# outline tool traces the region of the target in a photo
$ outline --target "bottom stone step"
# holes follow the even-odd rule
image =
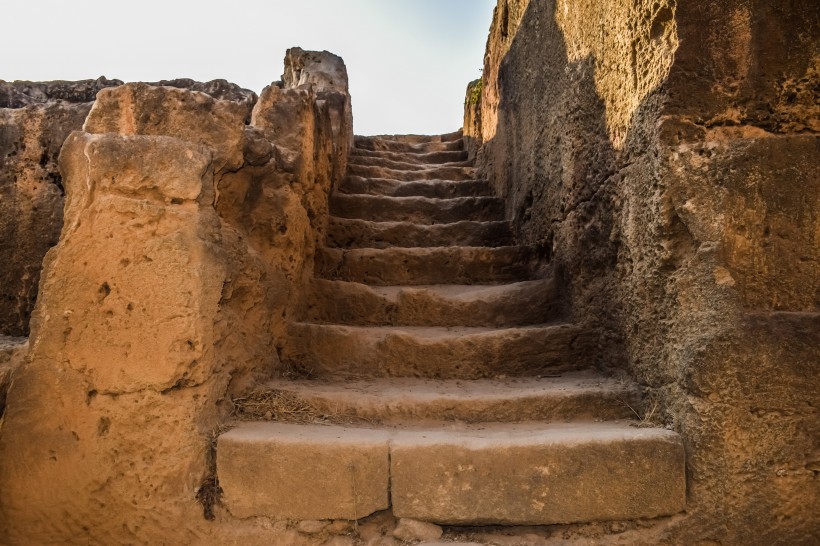
[[[236,517],[266,516],[282,519],[359,519],[391,505],[396,516],[452,525],[539,525],[656,517],[678,513],[685,505],[684,447],[678,435],[672,431],[632,427],[626,422],[545,425],[535,423],[386,430],[272,423],[243,423],[218,438],[217,469],[225,507]]]

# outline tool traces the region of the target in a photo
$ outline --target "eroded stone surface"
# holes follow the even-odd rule
[[[225,493],[223,501],[230,512],[236,517],[269,516],[285,519],[330,519],[339,518],[355,520],[387,508],[390,504],[388,496],[389,471],[388,434],[378,431],[332,427],[302,427],[297,425],[246,423],[220,436],[217,452],[220,484]]]
[[[480,431],[431,431],[424,435],[398,433],[391,446],[391,490],[394,513],[399,516],[446,524],[549,524],[599,520],[650,517],[673,514],[683,509],[685,502],[684,453],[680,438],[672,432],[655,429],[638,429],[623,425],[587,425],[571,425],[540,429],[528,427],[487,427]]]
[[[0,108],[0,218],[0,314],[0,335],[24,336],[28,334],[30,317],[36,299],[43,259],[48,249],[57,244],[63,219],[64,182],[58,168],[57,161],[61,146],[71,131],[80,129],[91,107],[90,103],[73,104],[66,102],[39,103],[39,99],[47,100],[46,90],[30,105],[13,109]],[[83,94],[78,98],[88,98]]]
[[[311,249],[322,233],[310,218],[340,175],[334,165],[347,157],[344,144],[332,141],[329,106],[315,99],[288,142],[245,124],[250,105],[186,89],[131,83],[102,92],[85,124],[85,131],[73,133],[59,157],[67,194],[65,222],[59,244],[48,253],[32,328],[30,360],[15,372],[0,439],[0,542],[11,544],[50,543],[197,543],[206,540],[255,544],[288,536],[288,530],[247,521],[210,525],[202,515],[226,522],[229,518],[217,506],[211,440],[229,412],[224,401],[277,368],[276,334],[297,297]],[[270,209],[298,221],[288,224],[287,236],[271,225]],[[270,230],[254,229],[262,216]]]
[[[610,343],[601,353],[609,365],[628,367],[658,402],[658,416],[686,436],[690,482],[688,516],[670,524],[665,541],[685,543],[708,540],[719,543],[807,542],[816,531],[814,474],[805,465],[815,459],[817,376],[809,371],[818,358],[816,334],[810,333],[817,320],[817,244],[817,186],[804,183],[817,178],[817,104],[809,99],[808,82],[816,79],[817,63],[812,55],[816,21],[809,1],[780,7],[731,1],[570,3],[505,0],[498,2],[487,48],[479,103],[467,111],[464,136],[498,193],[507,197],[507,214],[523,241],[550,241],[552,262],[562,271],[570,313],[580,321],[600,325]]]

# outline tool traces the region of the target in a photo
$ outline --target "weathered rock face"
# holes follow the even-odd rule
[[[102,89],[123,85],[121,80],[109,80],[103,76],[95,80],[35,82],[24,81],[6,82],[0,79],[0,108],[22,108],[26,106],[61,101],[72,103],[88,103],[94,101],[97,93]]]
[[[202,514],[212,516],[219,485],[214,483],[211,438],[232,409],[230,398],[245,389],[249,383],[282,370],[277,354],[286,317],[298,300],[317,238],[321,236],[327,193],[348,153],[343,140],[334,138],[329,105],[318,100],[313,88],[275,89],[292,103],[263,99],[253,112],[259,126],[249,126],[251,100],[221,100],[202,92],[143,84],[129,84],[101,91],[80,131],[73,132],[61,149],[59,164],[66,190],[65,219],[59,243],[47,253],[31,335],[31,348],[26,363],[15,372],[0,435],[0,542],[11,544],[42,543],[198,543],[206,537],[234,541],[243,525],[233,520],[211,525]],[[270,540],[271,530],[256,528],[254,541]],[[269,129],[288,126],[286,135]]]
[[[65,102],[51,102],[12,109],[0,108],[0,265],[0,335],[24,336],[28,334],[29,319],[35,302],[43,258],[47,250],[57,243],[62,223],[64,191],[62,178],[57,167],[57,158],[63,142],[71,131],[80,128],[91,107],[90,103],[72,104]]]
[[[347,148],[353,147],[353,137],[352,108],[348,87],[348,76],[340,57],[326,51],[319,52],[305,51],[300,48],[292,48],[287,51],[285,59],[285,72],[282,77],[286,87],[299,87],[307,85],[315,86],[319,100],[326,101],[331,107],[333,130],[337,138],[347,143]],[[339,111],[341,115],[334,114]]]
[[[818,346],[820,191],[818,181],[818,108],[810,82],[816,79],[817,18],[809,1],[776,7],[762,2],[626,3],[501,0],[497,7],[486,54],[480,106],[467,101],[465,136],[476,141],[475,154],[499,194],[507,197],[507,213],[523,242],[547,242],[575,320],[597,327],[604,341],[601,364],[627,369],[646,386],[657,416],[685,436],[689,482],[687,518],[661,525],[672,542],[712,541],[732,544],[811,543],[817,534],[815,477],[817,465]]]
[[[81,128],[98,93],[106,89],[105,100],[115,96],[122,99],[144,101],[139,105],[149,112],[148,97],[143,95],[127,99],[111,89],[122,85],[122,81],[103,78],[76,82],[0,82],[0,214],[0,281],[0,334],[27,335],[30,316],[35,301],[42,263],[46,251],[56,244],[62,224],[64,188],[57,164],[57,154],[70,132]],[[187,79],[179,79],[151,84],[198,91],[214,98],[236,104],[225,108],[245,110],[247,122],[257,98],[255,93],[220,79],[204,83]],[[121,110],[109,108],[111,114],[123,119],[100,121],[109,125],[99,129],[112,129],[127,118]],[[140,131],[153,120],[147,115],[134,130]],[[238,165],[241,150],[234,150],[233,166]],[[156,127],[155,131],[163,132],[165,127]],[[163,104],[151,104],[155,108],[162,108]],[[191,129],[202,129],[202,123]],[[132,119],[127,123],[138,123]]]

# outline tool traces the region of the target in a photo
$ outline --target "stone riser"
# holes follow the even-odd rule
[[[535,281],[495,286],[388,287],[378,288],[356,283],[315,279],[311,285],[306,314],[302,319],[307,322],[371,326],[454,326],[489,327],[517,326],[545,323],[560,317],[559,299],[553,283],[546,281]]]
[[[346,219],[331,217],[329,221],[326,245],[331,248],[364,248],[383,249],[393,247],[411,248],[418,247],[445,247],[451,245],[467,247],[504,247],[513,244],[513,238],[509,223],[505,222],[460,222],[448,224],[423,225],[406,222],[372,222],[364,220]]]
[[[495,248],[473,247],[435,247],[431,248],[342,249],[322,248],[317,251],[315,268],[317,277],[329,279],[350,281],[379,286],[390,285],[475,284],[488,284],[520,281],[530,279],[534,274],[535,253],[528,247],[505,247]]]
[[[382,167],[364,166],[351,164],[348,168],[348,175],[370,178],[382,178],[403,181],[440,180],[459,181],[474,180],[476,172],[474,167],[433,167],[426,169],[409,171]]]
[[[446,151],[464,151],[464,145],[463,139],[444,142],[413,143],[390,140],[376,139],[364,137],[357,137],[355,140],[355,147],[360,149],[372,151],[386,151],[393,152],[423,154]]]
[[[494,197],[464,197],[449,199],[438,199],[423,197],[399,197],[335,194],[330,201],[330,213],[340,218],[361,219],[378,222],[410,222],[423,225],[450,223],[465,221],[500,221],[504,219],[504,204],[501,199]]]
[[[294,407],[309,408],[313,415],[319,415],[331,422],[382,424],[397,426],[409,423],[441,423],[446,422],[479,423],[520,422],[524,421],[559,422],[574,420],[610,420],[635,418],[631,408],[640,408],[640,392],[624,383],[588,372],[567,372],[558,377],[505,379],[501,380],[430,380],[401,378],[375,379],[358,381],[274,380],[259,391],[285,397]],[[288,414],[271,412],[271,420],[288,420]]]
[[[473,163],[465,160],[459,161],[433,163],[433,164],[422,163],[418,161],[405,161],[383,157],[378,155],[366,156],[354,156],[350,157],[349,166],[386,168],[394,170],[412,171],[423,170],[427,170],[433,168],[471,167]],[[425,154],[426,157],[432,154]]]
[[[438,180],[407,182],[385,179],[350,176],[339,186],[338,191],[347,194],[358,194],[381,195],[397,197],[407,197],[414,196],[444,199],[448,198],[478,196],[494,196],[493,191],[487,181],[479,180],[458,181],[460,182]]]
[[[545,525],[592,521],[649,518],[675,514],[685,507],[684,445],[675,433],[661,429],[637,429],[625,423],[584,423],[561,425],[530,424],[452,428],[444,427],[395,431],[272,423],[244,423],[218,438],[217,466],[223,504],[234,517],[271,517],[277,519],[359,519],[392,506],[395,516],[455,525],[507,524],[512,525]]]
[[[503,376],[533,376],[585,368],[589,363],[581,356],[591,354],[596,341],[580,328],[568,325],[540,326],[500,329],[384,327],[361,327],[304,323],[292,323],[289,327],[289,339],[281,354],[281,361],[316,377],[407,377],[453,379],[476,379]]]
[[[468,160],[468,152],[464,150],[446,151],[423,153],[412,153],[392,152],[384,150],[376,151],[354,148],[351,152],[351,158],[384,158],[390,160],[404,163],[425,164],[438,164],[464,161]]]

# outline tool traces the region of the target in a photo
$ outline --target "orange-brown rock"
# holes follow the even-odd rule
[[[570,316],[599,330],[608,343],[602,354],[606,365],[629,371],[657,401],[657,417],[685,437],[689,480],[687,516],[659,526],[669,543],[771,544],[816,542],[816,481],[818,380],[818,217],[818,150],[818,107],[809,82],[817,80],[817,20],[812,2],[802,1],[783,6],[759,2],[572,2],[499,0],[492,24],[481,85],[468,96],[464,131],[484,175],[506,201],[506,213],[522,243],[546,242]]]
[[[332,135],[329,106],[318,101],[312,88],[304,90],[305,108],[289,119],[293,133],[284,140],[260,127],[246,126],[252,102],[235,97],[222,100],[205,93],[168,86],[129,84],[101,92],[81,130],[73,133],[63,147],[59,162],[66,190],[65,221],[59,243],[47,255],[26,363],[17,369],[9,391],[0,440],[0,542],[11,544],[52,543],[201,543],[207,536],[224,543],[252,535],[251,543],[268,542],[283,532],[240,522],[212,527],[204,516],[220,519],[211,440],[229,413],[229,398],[280,368],[276,349],[286,316],[300,296],[306,264],[323,227],[317,212],[327,208],[327,193],[339,176],[333,165],[345,163],[348,149]],[[268,117],[265,103],[257,111],[260,120],[291,113],[285,109]]]

